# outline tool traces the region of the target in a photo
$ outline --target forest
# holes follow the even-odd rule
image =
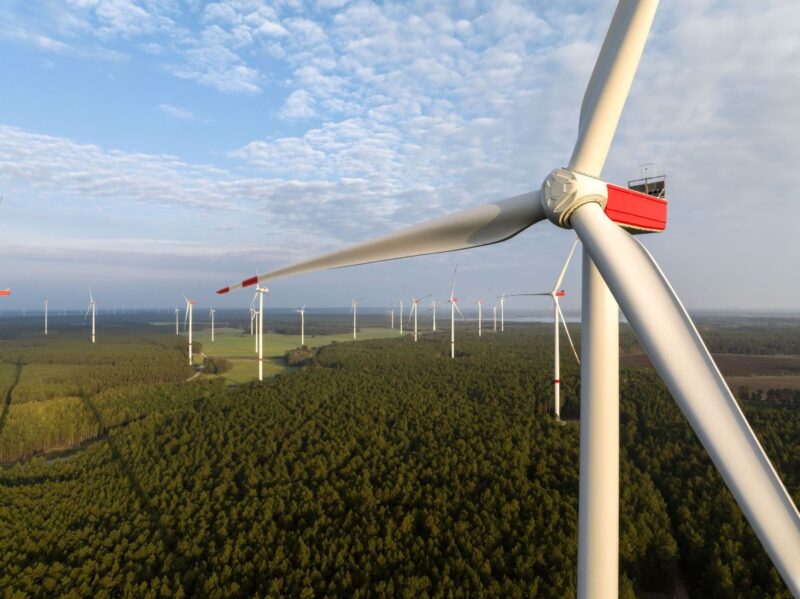
[[[72,452],[22,453],[0,468],[0,596],[284,597],[397,595],[407,597],[566,597],[576,593],[579,373],[574,362],[563,360],[563,425],[551,419],[551,342],[548,325],[512,325],[504,335],[460,334],[457,360],[449,360],[446,335],[333,344],[302,356],[303,369],[262,382],[227,388],[221,381],[186,381],[182,349],[169,336],[125,336],[98,354],[74,363],[22,336],[0,349],[0,389],[8,398],[0,425],[0,448],[15,449],[6,437],[35,421],[53,423],[24,437],[41,443],[41,434],[57,435]],[[790,597],[700,444],[653,371],[628,367],[621,372],[621,597],[670,592],[680,583],[694,597]],[[800,413],[793,402],[757,400],[744,396],[741,404],[796,503],[800,503]],[[717,347],[784,347],[756,331],[715,327],[703,332]],[[72,364],[80,368],[51,384],[25,382],[25,367]],[[98,386],[81,366],[109,367]],[[135,384],[114,369],[120,365],[142,370]],[[61,384],[65,394],[51,394]]]

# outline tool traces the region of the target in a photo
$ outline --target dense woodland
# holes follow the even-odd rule
[[[186,381],[185,354],[165,335],[146,340],[128,335],[109,345],[79,364],[54,356],[65,352],[23,338],[1,345],[0,392],[11,399],[0,421],[0,447],[8,451],[29,441],[27,455],[41,449],[43,435],[57,435],[52,447],[81,446],[76,452],[42,454],[0,467],[0,596],[210,596],[445,596],[562,597],[574,595],[577,533],[579,379],[576,364],[563,360],[564,425],[551,420],[550,327],[517,325],[504,335],[460,334],[457,360],[449,360],[446,335],[330,345],[303,358],[304,369],[259,383],[225,389],[222,382]],[[693,433],[655,374],[648,369],[624,369],[621,378],[621,596],[631,597],[683,584],[696,597],[790,597]],[[745,400],[742,406],[796,502],[800,503],[800,411],[792,404]],[[107,384],[91,387],[82,368],[39,391],[24,370],[33,365],[109,366]],[[729,349],[751,335],[759,348],[758,332],[720,333],[715,329],[703,333]],[[128,355],[131,368],[143,367],[137,382],[119,376],[117,355]],[[144,347],[162,357],[147,362]]]

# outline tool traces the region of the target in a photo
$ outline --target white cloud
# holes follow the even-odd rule
[[[167,116],[174,119],[186,121],[191,121],[195,120],[194,114],[189,110],[166,103],[158,104],[159,111]]]
[[[305,90],[297,90],[287,98],[281,111],[281,116],[285,118],[296,119],[305,119],[314,117],[317,113],[314,107],[314,99],[312,95]]]

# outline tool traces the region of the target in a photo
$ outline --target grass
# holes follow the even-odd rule
[[[193,340],[202,343],[204,354],[210,357],[227,358],[233,362],[233,368],[221,375],[203,375],[207,377],[221,376],[231,383],[243,383],[257,379],[258,373],[257,356],[255,352],[255,337],[244,333],[239,329],[222,328],[215,331],[215,342],[211,342],[210,331],[202,331],[193,335]],[[300,335],[284,335],[272,333],[264,333],[264,373],[266,377],[292,370],[284,364],[283,357],[287,351],[300,347]],[[352,333],[345,334],[306,336],[305,341],[308,348],[317,348],[336,342],[353,342]],[[386,328],[365,328],[358,331],[358,340],[380,339],[399,336],[399,331]],[[202,362],[202,356],[195,358],[198,364]]]

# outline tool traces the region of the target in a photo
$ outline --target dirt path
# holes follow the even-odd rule
[[[23,365],[23,364],[17,361],[16,366],[15,379],[13,385],[9,388],[3,401],[2,410],[0,414],[0,435],[2,432],[5,422],[12,398],[13,391],[19,382]]]

